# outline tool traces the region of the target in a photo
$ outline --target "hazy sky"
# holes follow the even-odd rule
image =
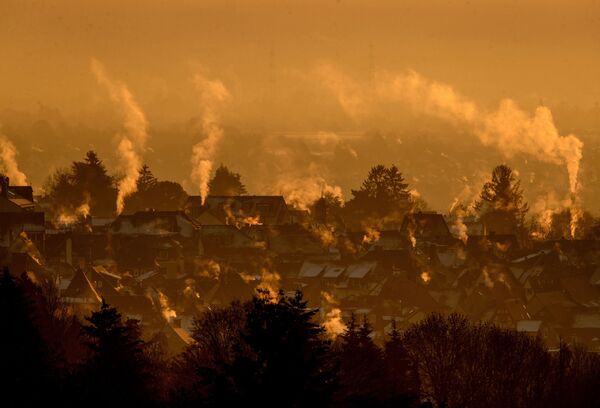
[[[304,0],[243,1],[73,0],[42,1],[4,0],[0,3],[0,106],[29,107],[39,102],[75,113],[94,108],[94,95],[99,92],[89,71],[89,59],[94,57],[104,62],[114,75],[127,83],[152,116],[162,119],[193,113],[189,80],[192,73],[200,65],[240,87],[244,98],[259,98],[269,85],[277,87],[279,92],[300,92],[289,71],[305,72],[321,60],[333,61],[356,75],[368,75],[370,66],[392,70],[414,69],[429,77],[451,84],[472,97],[493,103],[503,97],[536,101],[540,99],[586,105],[600,101],[600,2],[579,0],[392,1]]]
[[[388,109],[370,119],[357,122],[342,109],[338,100],[313,74],[320,63],[333,64],[359,82],[368,84],[375,72],[404,72],[411,69],[430,79],[445,83],[483,107],[495,108],[501,99],[509,97],[531,112],[540,102],[558,110],[555,115],[557,127],[562,132],[584,131],[593,146],[597,129],[587,116],[580,123],[571,109],[591,110],[600,100],[600,1],[586,0],[377,1],[337,0],[262,1],[104,0],[1,0],[0,7],[0,109],[5,130],[20,150],[24,169],[38,185],[46,174],[31,164],[30,149],[50,151],[50,146],[39,147],[32,127],[43,112],[54,111],[71,129],[61,131],[54,122],[51,134],[67,146],[65,154],[44,157],[53,165],[64,165],[119,127],[121,117],[90,71],[92,57],[102,62],[112,77],[125,83],[146,115],[149,125],[150,162],[166,176],[184,182],[189,174],[188,156],[195,137],[186,133],[203,107],[192,79],[197,72],[222,81],[231,93],[232,103],[222,114],[223,126],[251,136],[299,132],[384,132],[449,134],[442,144],[451,145],[457,130],[408,116],[401,110]],[[344,180],[338,157],[329,162],[321,157],[315,172],[336,180],[347,190],[360,180]],[[179,144],[180,162],[169,164],[155,151],[159,146]],[[235,151],[235,165],[221,149],[219,159],[243,171],[249,165]],[[452,200],[452,191],[431,198],[438,205]],[[374,164],[372,158],[360,158],[361,171]],[[467,138],[466,146],[471,149],[485,149]],[[22,118],[12,111],[32,112],[33,118]],[[473,176],[455,168],[453,177]],[[107,163],[112,164],[110,145],[105,147]],[[185,133],[180,139],[164,136]]]

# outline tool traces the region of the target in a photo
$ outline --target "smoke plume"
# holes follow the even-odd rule
[[[308,176],[304,177],[300,176],[295,177],[289,176],[282,176],[277,182],[275,186],[276,192],[284,196],[287,203],[291,204],[300,209],[308,210],[310,206],[324,194],[328,193],[343,200],[343,196],[341,187],[329,184],[322,176]]]
[[[26,175],[21,171],[19,170],[16,158],[17,151],[14,145],[6,136],[0,134],[0,171],[9,177],[11,184],[18,185],[27,185],[27,180]]]
[[[204,139],[196,144],[193,148],[191,163],[192,163],[192,171],[191,180],[199,186],[200,195],[203,203],[208,193],[208,184],[213,166],[213,159],[219,143],[223,136],[224,132],[220,124],[220,113],[222,108],[231,98],[230,94],[224,84],[219,79],[211,80],[200,74],[196,74],[194,78],[194,82],[200,94],[200,99],[202,107],[201,123]]]
[[[323,326],[328,336],[334,339],[346,330],[346,326],[343,321],[341,309],[339,307],[339,301],[330,293],[325,291],[321,291],[321,307],[325,313],[323,322]]]
[[[577,181],[583,146],[582,141],[572,134],[561,136],[556,128],[550,111],[547,107],[539,106],[532,115],[520,109],[514,101],[507,99],[501,101],[497,110],[488,112],[457,92],[449,85],[428,79],[413,70],[403,74],[392,75],[387,73],[377,73],[373,86],[362,86],[334,67],[326,64],[317,68],[316,74],[335,95],[342,107],[348,115],[356,120],[373,112],[376,102],[401,103],[407,105],[416,113],[436,117],[467,129],[478,137],[482,144],[497,148],[506,158],[521,154],[532,155],[542,162],[565,165],[569,176],[569,185],[571,193],[577,192]]]
[[[107,74],[103,65],[93,58],[90,65],[98,83],[108,91],[111,101],[120,109],[123,115],[123,128],[119,135],[118,152],[122,169],[125,174],[118,186],[117,207],[117,213],[121,213],[124,207],[124,201],[126,197],[137,191],[137,181],[142,163],[141,155],[145,150],[147,138],[148,123],[142,110],[125,84],[111,79]]]

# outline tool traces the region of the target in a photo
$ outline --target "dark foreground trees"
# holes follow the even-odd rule
[[[597,355],[563,347],[559,353],[548,353],[540,339],[482,323],[470,323],[466,317],[455,314],[448,316],[434,314],[410,327],[404,335],[404,344],[412,361],[417,362],[420,375],[422,397],[433,401],[438,407],[540,407],[597,406],[600,396],[600,379],[596,374],[600,367],[600,359]]]
[[[93,313],[85,319],[88,323],[82,327],[83,341],[90,351],[89,356],[77,372],[77,383],[74,391],[75,403],[96,406],[109,406],[117,402],[122,406],[149,406],[158,405],[159,397],[154,384],[152,362],[148,355],[149,344],[142,340],[138,321],[129,319],[124,321],[117,310],[103,302],[100,310]]]
[[[179,396],[193,396],[197,403],[212,406],[262,406],[266,407],[285,406],[296,407],[329,405],[335,382],[335,365],[328,357],[330,343],[324,336],[324,329],[314,321],[315,310],[308,308],[300,293],[290,297],[280,294],[274,299],[267,292],[262,292],[244,304],[235,303],[223,310],[209,311],[197,321],[194,336],[196,342],[178,360],[178,368],[184,376],[182,383],[189,389],[179,390]],[[191,382],[187,381],[190,374],[196,379]]]
[[[391,333],[378,344],[374,339],[369,321],[360,316],[349,320],[346,331],[332,342],[316,319],[316,311],[308,307],[300,293],[292,296],[259,293],[252,300],[206,311],[197,317],[193,343],[171,362],[164,359],[156,343],[143,341],[137,321],[123,319],[117,310],[105,304],[86,319],[79,335],[64,330],[65,344],[77,344],[87,352],[79,353],[79,358],[57,358],[59,346],[48,340],[47,333],[57,332],[63,325],[53,319],[26,277],[16,278],[5,272],[0,282],[0,367],[2,371],[0,402],[2,406],[112,406],[150,407],[155,406],[211,407],[215,406],[368,407],[410,407],[429,406],[453,408],[538,407],[600,407],[600,357],[577,347],[562,345],[558,351],[548,352],[539,339],[483,323],[472,323],[462,316],[434,314],[400,332],[393,323]]]
[[[34,321],[34,305],[24,289],[21,279],[12,277],[8,270],[4,270],[0,279],[0,368],[2,372],[0,383],[0,406],[17,406],[21,407],[34,406],[42,403],[46,398],[57,397],[54,393],[57,384],[53,381],[55,373],[50,364],[50,354]]]

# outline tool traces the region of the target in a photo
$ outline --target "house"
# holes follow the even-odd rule
[[[443,215],[433,212],[420,212],[416,213],[409,213],[405,215],[400,230],[408,239],[412,246],[423,243],[451,244],[456,240],[449,230]]]
[[[373,261],[378,262],[385,271],[386,276],[387,275],[401,276],[407,278],[416,278],[420,273],[417,260],[413,257],[412,253],[407,249],[390,250],[380,249],[376,247],[376,248],[369,251],[360,258],[361,261]]]
[[[109,234],[110,242],[120,272],[131,271],[136,276],[155,269],[162,273],[169,278],[176,278],[182,276],[186,270],[185,261],[202,254],[203,250],[199,225],[182,211],[154,211],[142,211],[129,215],[120,214],[111,225]]]
[[[98,308],[102,302],[102,298],[96,290],[86,273],[82,269],[78,268],[75,273],[67,288],[60,293],[60,300],[64,303],[70,305],[78,315],[86,315]]]
[[[326,248],[319,236],[300,225],[295,224],[291,225],[270,226],[257,226],[247,228],[248,233],[252,234],[259,240],[266,243],[269,251],[282,263],[300,263],[304,260],[323,261],[336,261],[341,258],[338,250]]]
[[[35,204],[33,200],[33,192],[31,186],[10,186],[8,177],[0,175],[0,248],[10,248],[14,240],[18,239],[19,235],[24,232],[34,245],[43,252],[44,248],[45,224],[45,220],[44,213],[35,211]]]
[[[272,226],[277,225],[289,224],[291,221],[287,204],[282,196],[214,196],[208,195],[203,205],[201,196],[190,196],[184,207],[186,212],[194,218],[200,218],[207,210],[225,225],[248,225],[259,224]]]
[[[233,225],[204,225],[199,232],[204,255],[228,259],[232,261],[242,260],[248,256],[253,256],[265,252],[267,245],[260,237],[252,236],[248,234],[249,230],[242,230]]]

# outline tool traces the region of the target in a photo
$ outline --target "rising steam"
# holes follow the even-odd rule
[[[334,339],[346,330],[346,326],[343,321],[342,316],[342,312],[339,306],[339,301],[330,293],[322,290],[321,295],[321,306],[325,315],[322,323],[327,335]]]
[[[27,180],[26,175],[21,171],[19,170],[16,158],[17,151],[13,143],[4,135],[0,135],[0,172],[9,177],[11,184],[18,185],[27,185]]]
[[[196,74],[194,78],[194,82],[200,94],[200,98],[202,106],[202,113],[201,120],[204,139],[196,144],[193,148],[191,163],[192,167],[191,180],[199,186],[200,195],[203,203],[208,193],[208,184],[213,166],[213,159],[219,143],[223,136],[224,132],[220,124],[220,113],[222,108],[231,98],[230,94],[224,84],[219,79],[211,80],[200,74]]]
[[[124,178],[118,183],[117,214],[123,211],[125,198],[137,190],[137,181],[142,163],[141,156],[145,150],[147,138],[148,123],[142,110],[125,84],[111,79],[107,74],[104,67],[99,61],[92,59],[91,68],[99,84],[107,89],[111,100],[121,111],[123,115],[123,129],[119,134],[118,152],[122,168],[125,174]]]
[[[281,176],[278,180],[275,186],[277,193],[283,195],[286,201],[298,208],[306,210],[316,201],[325,194],[330,194],[343,200],[343,195],[341,187],[329,184],[322,176],[307,176],[303,177],[299,176]]]
[[[565,165],[568,171],[570,191],[573,195],[577,190],[577,181],[583,145],[580,139],[573,135],[561,136],[555,126],[550,110],[543,106],[538,107],[532,115],[520,109],[514,101],[507,99],[501,101],[497,110],[489,112],[479,107],[472,101],[458,93],[449,85],[430,80],[413,71],[396,75],[377,73],[374,85],[369,87],[360,85],[351,78],[331,65],[322,65],[315,70],[317,75],[336,96],[340,104],[347,114],[356,120],[372,112],[375,102],[398,102],[408,105],[414,112],[433,116],[467,128],[478,137],[484,145],[495,147],[507,157],[511,157],[517,154],[526,154],[531,155],[544,162]]]

